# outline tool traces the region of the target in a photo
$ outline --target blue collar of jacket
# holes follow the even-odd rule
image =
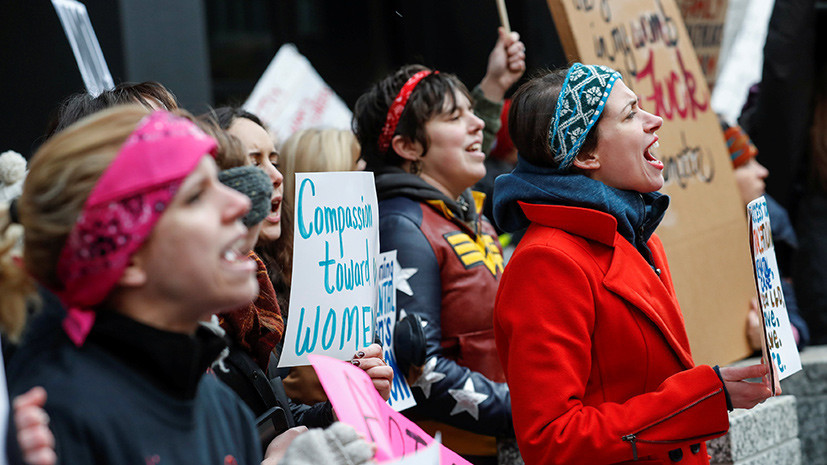
[[[498,226],[505,231],[513,232],[527,227],[530,223],[518,202],[586,208],[609,214],[616,220],[616,231],[637,248],[647,260],[651,261],[650,253],[646,243],[661,221],[669,204],[669,197],[658,192],[644,193],[616,189],[582,175],[573,173],[562,173],[554,169],[535,166],[520,158],[518,164],[512,173],[500,176],[495,180],[494,197],[494,218]]]

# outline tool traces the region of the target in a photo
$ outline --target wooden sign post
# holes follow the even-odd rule
[[[731,164],[717,117],[710,108],[710,92],[674,0],[547,0],[568,59],[585,63],[606,65],[619,71],[628,87],[638,94],[642,108],[663,117],[664,123],[658,134],[660,138],[656,156],[664,162],[665,187],[661,190],[672,198],[671,206],[657,231],[664,242],[691,346],[696,363],[726,364],[751,353],[744,333],[749,302],[755,294],[750,262],[747,226],[743,218],[743,204],[736,189]]]

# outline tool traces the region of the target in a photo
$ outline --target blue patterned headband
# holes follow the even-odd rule
[[[574,63],[568,71],[557,101],[555,112],[549,132],[549,143],[552,155],[559,171],[566,171],[570,168],[586,137],[602,113],[607,99],[616,81],[623,78],[618,72],[605,66]]]

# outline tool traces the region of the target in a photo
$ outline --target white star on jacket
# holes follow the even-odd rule
[[[469,413],[475,420],[479,420],[479,410],[478,405],[486,400],[490,396],[476,392],[470,376],[462,389],[449,389],[449,393],[457,402],[450,414],[455,415],[464,411]]]
[[[436,367],[436,357],[431,357],[425,364],[423,367],[423,373],[411,387],[419,387],[423,392],[426,398],[429,398],[432,384],[444,379],[446,374],[434,371]]]
[[[412,277],[419,270],[416,268],[402,268],[398,261],[394,261],[394,272],[396,276],[395,280],[396,282],[396,289],[410,296],[413,296],[414,292],[409,283],[408,284],[408,279]]]

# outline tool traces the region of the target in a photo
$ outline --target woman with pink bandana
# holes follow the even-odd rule
[[[255,264],[237,251],[246,231],[239,220],[249,209],[249,199],[219,182],[213,156],[216,143],[188,121],[162,111],[149,114],[142,107],[118,107],[85,118],[49,139],[33,157],[24,191],[18,202],[19,220],[26,230],[22,262],[27,272],[57,295],[69,310],[65,320],[36,319],[29,333],[39,337],[24,340],[8,371],[13,395],[39,384],[50,392],[44,408],[50,414],[58,458],[62,463],[153,464],[258,464],[262,457],[252,416],[231,391],[206,370],[224,346],[221,338],[198,327],[205,316],[252,301],[256,294]]]

